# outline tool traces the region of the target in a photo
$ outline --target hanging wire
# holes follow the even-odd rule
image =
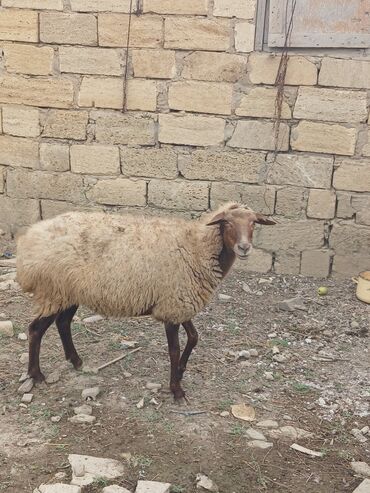
[[[122,112],[126,112],[127,100],[127,84],[128,72],[129,54],[130,38],[131,32],[132,10],[133,0],[130,0],[129,14],[128,23],[127,35],[126,50],[126,56],[124,73],[123,88],[123,103]]]

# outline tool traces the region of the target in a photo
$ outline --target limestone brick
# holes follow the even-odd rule
[[[63,201],[45,200],[41,200],[41,211],[42,219],[46,220],[67,212],[90,210],[93,208],[91,207],[88,208],[80,204],[74,204],[70,202]]]
[[[121,54],[118,50],[106,48],[74,47],[69,47],[63,46],[59,48],[60,68],[61,72],[98,75],[113,75],[117,76],[123,74],[123,69],[121,57]]]
[[[215,0],[214,4],[214,8],[213,12],[214,16],[229,17],[234,17],[242,19],[253,19],[255,15],[256,7],[256,0]]]
[[[301,256],[299,251],[293,250],[285,250],[276,252],[275,257],[274,269],[275,273],[280,274],[287,274],[294,275],[299,274],[300,270]]]
[[[157,105],[157,85],[156,81],[143,79],[130,79],[127,84],[127,109],[131,110],[135,110],[148,111],[152,112],[156,111]]]
[[[159,16],[144,15],[139,17],[134,16],[131,18],[130,41],[130,47],[156,48],[162,46],[163,19]],[[98,24],[99,40],[99,46],[120,47],[126,47],[129,21],[129,16],[124,14],[109,13],[99,14]]]
[[[2,166],[0,166],[0,194],[3,194],[5,189],[5,173],[6,167]]]
[[[237,259],[233,267],[234,270],[241,271],[251,272],[266,273],[271,271],[272,267],[272,254],[259,249],[253,248],[251,252],[246,261],[239,260]]]
[[[40,148],[40,164],[42,170],[51,171],[69,171],[70,167],[69,156],[69,146],[64,144],[46,143],[41,143]]]
[[[47,43],[72,44],[87,45],[97,45],[97,20],[95,16],[91,14],[70,13],[50,12],[40,13],[40,41]]]
[[[159,115],[159,141],[165,143],[200,146],[218,145],[223,143],[224,135],[225,122],[222,118],[185,115]]]
[[[336,216],[339,218],[350,219],[355,215],[355,211],[352,206],[351,202],[352,196],[350,193],[345,193],[337,192],[337,205]]]
[[[57,138],[61,139],[86,140],[86,131],[88,120],[88,115],[87,111],[50,110],[47,116],[44,124],[43,135],[45,137]]]
[[[238,121],[232,137],[228,143],[229,147],[236,147],[249,149],[274,150],[275,146],[275,137],[274,124],[270,122],[252,120],[248,121]],[[289,146],[289,127],[285,124],[281,122],[278,143],[278,150],[288,150]]]
[[[311,251],[306,251],[302,252],[301,267],[301,274],[307,276],[319,277],[323,278],[329,275],[330,262],[331,256],[331,252],[323,250],[313,250]]]
[[[356,212],[356,223],[365,225],[370,226],[370,196],[366,195],[358,194],[360,195],[353,195],[351,203],[353,208]]]
[[[368,61],[333,58],[325,57],[322,61],[319,79],[319,84],[325,86],[346,87],[364,89],[370,89],[370,62]]]
[[[211,186],[211,208],[215,209],[220,205],[228,201],[232,201],[241,202],[257,212],[272,215],[274,210],[275,196],[275,191],[272,187],[266,186],[250,185],[235,183],[214,182]]]
[[[370,130],[367,131],[366,142],[363,147],[361,153],[364,156],[370,157]]]
[[[100,143],[114,144],[143,145],[155,145],[155,129],[154,120],[147,116],[127,114],[122,114],[121,112],[105,111],[95,111],[91,113],[91,118],[95,119],[96,123],[96,141]]]
[[[308,151],[322,153],[345,155],[354,155],[357,133],[356,128],[348,128],[337,124],[333,125],[316,122],[302,121],[292,130],[291,145],[293,150]]]
[[[254,51],[255,35],[255,25],[247,21],[243,21],[237,23],[235,27],[235,48],[237,52],[241,52],[248,53]]]
[[[209,192],[208,187],[208,183],[204,182],[190,182],[183,180],[174,181],[172,180],[157,180],[155,179],[150,181],[148,191],[148,204],[161,208],[187,210],[206,210],[208,207],[208,198]]]
[[[208,9],[208,0],[143,0],[143,12],[146,13],[170,14],[185,15],[207,15]]]
[[[306,193],[304,188],[296,187],[285,187],[276,191],[276,199],[275,214],[282,215],[286,218],[299,218],[303,216],[305,212],[307,201]]]
[[[170,109],[180,110],[184,110],[192,112],[208,113],[213,114],[231,114],[231,106],[233,90],[232,84],[197,81],[180,81],[171,83],[169,90],[169,96],[168,100]]]
[[[99,175],[111,175],[120,174],[120,165],[119,148],[115,146],[93,145],[72,145],[70,151],[71,167],[71,171],[75,173]]]
[[[140,50],[133,50],[132,59],[133,69],[135,77],[144,77],[156,79],[172,79],[176,74],[176,66],[175,51],[171,50],[159,50],[152,49],[150,50],[142,49]]]
[[[333,269],[332,273],[334,277],[344,277],[351,278],[358,275],[361,272],[369,269],[370,261],[370,255],[358,254],[354,254],[351,250],[351,254],[346,253],[340,254],[336,254],[334,257]]]
[[[73,11],[88,12],[116,12],[129,13],[131,0],[70,0],[71,8]],[[132,5],[132,11],[136,13],[137,0],[133,0]]]
[[[67,201],[81,203],[85,201],[83,186],[82,177],[68,172],[60,173],[53,173],[45,171],[32,171],[20,169],[9,170],[7,174],[7,194],[13,198],[38,198]]]
[[[344,160],[336,162],[339,164],[334,173],[334,177],[333,186],[338,190],[345,190],[361,192],[370,192],[370,168],[368,160]]]
[[[3,132],[10,135],[28,137],[37,137],[40,135],[39,110],[36,108],[14,105],[8,105],[3,107]]]
[[[14,232],[20,227],[27,226],[36,222],[40,219],[39,206],[38,200],[21,200],[8,197],[4,195],[0,195],[0,227],[4,230]]]
[[[328,190],[323,190],[311,189],[309,193],[309,197],[307,211],[307,216],[311,218],[324,219],[330,219],[334,218],[335,214],[336,200],[336,195],[334,191]]]
[[[5,7],[21,8],[43,10],[43,9],[50,10],[63,10],[63,0],[2,0],[2,6]]]
[[[228,50],[230,43],[229,22],[225,19],[217,19],[219,20],[210,19],[177,17],[171,17],[165,19],[165,38],[164,47],[168,48],[192,50],[224,51]]]
[[[356,253],[361,253],[365,255],[369,255],[370,247],[370,227],[355,225],[353,223],[343,224],[334,224],[330,235],[329,242],[330,247],[334,250],[336,254],[341,254],[346,255],[349,257]]]
[[[121,78],[107,77],[95,77],[87,76],[82,78],[78,99],[78,105],[81,107],[95,107],[100,108],[121,109],[123,106],[123,82]]]
[[[23,138],[4,135],[0,135],[0,164],[16,167],[37,168],[39,163],[39,155],[38,142],[34,140]]]
[[[254,84],[274,84],[276,79],[276,78],[281,57],[269,54],[256,52],[250,55],[248,65],[250,81]],[[315,64],[303,56],[291,56],[289,60],[285,82],[288,85],[315,85],[317,82],[317,68]]]
[[[265,160],[266,154],[262,152],[245,152],[247,153],[228,151],[198,150],[185,154],[179,154],[179,170],[186,179],[224,181],[231,181],[249,183],[257,183],[262,182],[266,172],[266,164]]]
[[[347,91],[336,89],[328,89],[305,87],[300,87],[294,110],[294,118],[301,119],[317,120],[339,122],[362,122],[366,121],[368,115],[367,106],[367,96],[366,92],[358,91]]]
[[[313,156],[301,154],[278,154],[275,161],[272,155],[268,160],[268,164],[269,168],[267,176],[267,182],[271,184],[282,185],[291,185],[318,188],[330,188],[331,184],[333,169],[333,158],[329,157]]]
[[[89,199],[94,201],[99,204],[110,205],[144,206],[146,205],[146,181],[142,180],[135,180],[123,178],[117,178],[115,179],[111,179],[99,180],[96,184],[87,194]]]
[[[184,67],[182,72],[182,76],[187,79],[192,79],[219,82],[237,82],[246,72],[247,60],[244,56],[228,53],[196,51],[187,55],[184,61]]]
[[[275,108],[277,93],[277,89],[273,88],[258,87],[254,87],[246,94],[242,98],[235,112],[239,116],[246,116],[268,118],[273,118],[275,115]],[[286,100],[283,100],[281,118],[286,119],[291,118],[291,111],[289,105]]]
[[[310,249],[320,249],[324,244],[324,222],[318,221],[313,221],[302,220],[298,221],[285,221],[277,224],[272,227],[262,227],[255,231],[255,245],[268,251],[291,250],[297,252]]]
[[[38,13],[33,11],[4,9],[0,11],[0,40],[22,41],[27,42],[38,42]]]
[[[3,47],[4,53],[5,66],[9,74],[13,72],[31,75],[48,75],[52,73],[53,67],[54,51],[52,47],[45,46],[37,47],[32,45],[14,44],[7,44]]]
[[[121,150],[121,160],[122,172],[124,175],[133,176],[150,177],[171,179],[176,178],[178,174],[177,165],[177,154],[173,149],[169,148],[137,149],[133,148],[123,147]]]

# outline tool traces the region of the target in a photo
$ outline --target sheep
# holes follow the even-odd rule
[[[116,318],[145,316],[150,315],[156,320],[164,323],[167,339],[171,366],[170,387],[175,399],[184,398],[185,394],[180,384],[191,353],[198,341],[198,334],[191,320],[210,300],[215,290],[229,271],[237,257],[245,261],[252,248],[252,237],[255,223],[273,226],[274,221],[237,203],[227,203],[214,212],[208,213],[198,221],[190,221],[178,218],[162,217],[143,217],[92,212],[69,212],[33,225],[17,240],[17,280],[24,292],[33,293],[33,299],[39,308],[37,316],[29,326],[29,359],[28,376],[38,382],[44,380],[39,364],[39,356],[42,337],[51,324],[55,322],[63,345],[66,359],[77,369],[81,368],[82,362],[72,341],[71,322],[80,304],[99,314]],[[187,344],[180,358],[179,333],[180,324],[187,332]]]

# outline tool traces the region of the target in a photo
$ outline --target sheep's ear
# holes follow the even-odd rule
[[[256,218],[255,223],[266,225],[275,225],[276,223],[275,221],[261,214],[257,213],[255,214]]]
[[[225,216],[225,212],[222,212],[214,216],[210,222],[206,223],[207,226],[219,224],[226,221]]]

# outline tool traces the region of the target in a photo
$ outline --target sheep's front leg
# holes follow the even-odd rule
[[[179,324],[166,323],[165,327],[168,345],[171,367],[170,384],[170,388],[176,400],[180,399],[185,397],[185,393],[180,385],[179,364],[180,359],[179,330]]]
[[[33,379],[37,382],[42,382],[45,378],[41,372],[39,362],[39,358],[41,342],[42,338],[46,331],[55,320],[56,314],[47,317],[37,318],[30,324],[29,329],[29,353],[28,376]]]
[[[179,363],[179,376],[180,380],[181,380],[186,369],[187,363],[192,351],[197,344],[198,340],[198,334],[191,320],[190,320],[183,323],[182,324],[187,334],[187,343],[185,348],[181,356]]]

